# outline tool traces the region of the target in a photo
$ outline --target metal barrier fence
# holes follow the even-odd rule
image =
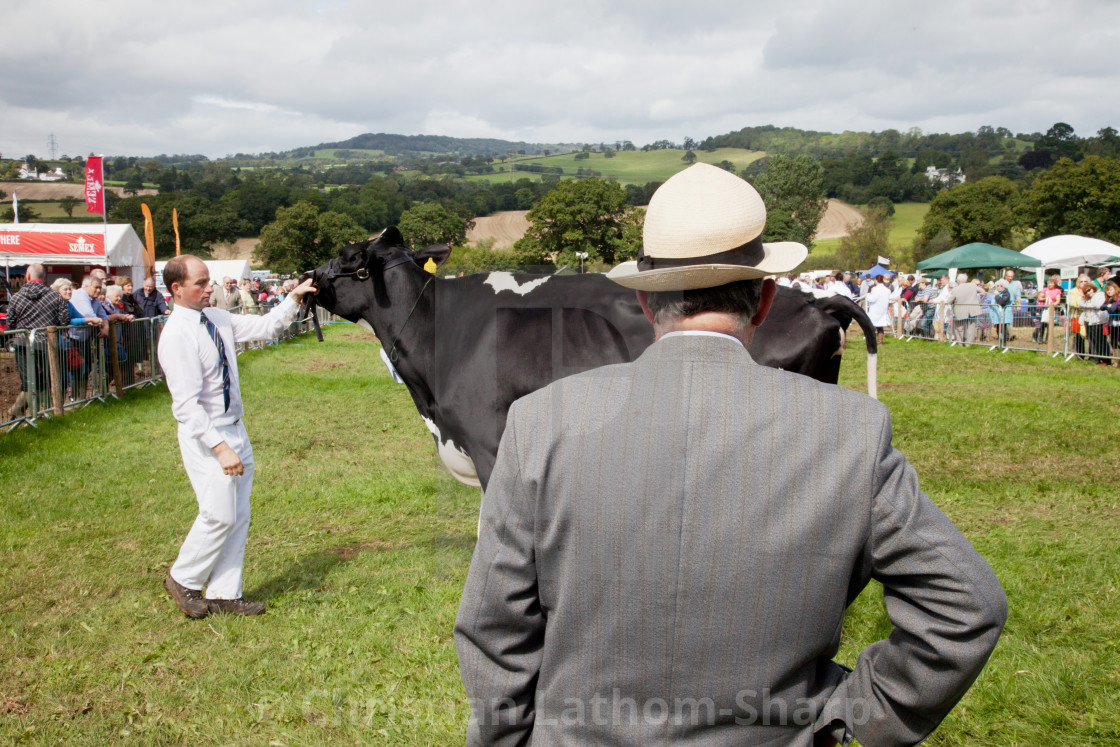
[[[8,430],[22,424],[34,425],[40,417],[57,416],[93,402],[120,398],[125,391],[156,384],[164,379],[157,357],[158,341],[167,317],[137,319],[131,322],[110,322],[105,336],[99,336],[96,328],[84,325],[23,330],[0,331],[0,428]],[[237,344],[237,353],[270,346],[313,329],[311,316],[297,318],[275,338],[268,341]],[[320,324],[330,324],[338,319],[318,307],[316,311]]]
[[[1010,310],[993,304],[981,304],[975,312],[954,317],[953,309],[946,304],[920,303],[907,304],[896,300],[893,305],[892,332],[902,340],[923,339],[963,346],[974,345],[1004,352],[1015,350],[1044,353],[1053,356],[1061,356],[1068,361],[1075,358],[1120,366],[1120,314],[1109,315],[1104,310],[1060,304],[1045,306],[1023,304]]]

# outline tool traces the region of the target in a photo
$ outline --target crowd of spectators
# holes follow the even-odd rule
[[[935,279],[919,275],[885,274],[874,277],[846,272],[796,276],[791,274],[779,279],[778,284],[808,292],[821,291],[844,295],[863,305],[877,330],[880,344],[885,331],[893,327],[897,313],[904,333],[931,339],[1009,346],[1023,327],[1031,329],[1031,343],[1047,345],[1052,324],[1062,326],[1068,321],[1072,354],[1107,366],[1110,358],[1120,358],[1120,274],[1103,267],[1091,274],[1081,274],[1069,291],[1063,291],[1059,275],[1051,274],[1042,288],[1035,288],[1033,282],[1019,280],[1014,269],[1005,269],[995,280],[958,273],[953,282],[945,274]]]

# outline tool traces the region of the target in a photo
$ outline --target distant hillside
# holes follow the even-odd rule
[[[570,152],[580,148],[574,144],[548,144],[517,142],[485,138],[460,138],[430,135],[403,135],[383,133],[366,133],[344,141],[320,144],[314,149],[344,149],[380,151],[389,156],[427,156],[441,154],[455,155],[460,157],[499,154],[504,154],[510,151],[528,154],[542,153],[546,150],[554,152]]]

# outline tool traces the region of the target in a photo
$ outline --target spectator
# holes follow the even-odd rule
[[[911,310],[911,319],[918,335],[928,339],[933,337],[932,333],[934,310],[933,302],[936,292],[934,287],[930,285],[926,277],[920,277],[917,282],[913,308]]]
[[[96,327],[96,338],[107,338],[109,315],[98,299],[102,292],[101,280],[92,273],[83,279],[82,287],[73,291],[71,302],[79,312],[92,326]],[[80,349],[81,365],[73,374],[72,387],[72,395],[75,400],[81,400],[86,398],[90,372],[100,372],[100,368],[95,357],[99,346],[94,344],[94,329],[70,329],[71,343]],[[99,321],[95,326],[87,320],[97,316]]]
[[[985,301],[987,305],[987,310],[991,323],[995,329],[997,344],[1001,347],[1006,347],[1007,337],[1007,326],[1005,322],[1005,310],[1010,302],[1010,294],[1007,288],[1007,282],[1001,277],[994,284],[989,293],[985,295]]]
[[[924,740],[971,685],[989,657],[1006,617],[1006,598],[989,566],[920,488],[913,468],[892,444],[887,408],[862,395],[756,365],[745,349],[775,296],[774,282],[750,274],[762,256],[779,268],[802,261],[804,248],[775,249],[757,240],[766,221],[762,199],[743,181],[744,208],[721,194],[672,194],[684,171],[668,180],[652,198],[642,247],[649,269],[630,261],[607,277],[635,289],[656,341],[636,361],[564,378],[513,403],[480,514],[479,533],[453,633],[471,713],[466,742],[471,745],[833,745],[857,739],[866,746],[916,744]],[[834,662],[847,607],[872,577],[881,582],[890,624],[853,662],[854,671]],[[820,423],[843,424],[853,438],[841,438]],[[726,265],[709,265],[711,252],[726,252]],[[753,256],[734,247],[763,244]],[[675,267],[651,268],[665,256]]]
[[[1035,302],[1039,312],[1036,318],[1036,326],[1032,339],[1037,343],[1044,344],[1048,342],[1051,315],[1056,312],[1056,307],[1061,301],[1061,295],[1060,280],[1058,275],[1050,275],[1046,286],[1038,291]]]
[[[1105,326],[1108,320],[1108,315],[1102,309],[1105,304],[1106,298],[1105,293],[1097,288],[1095,284],[1088,275],[1082,274],[1078,280],[1078,286],[1082,296],[1078,307],[1082,310],[1080,314],[1080,323],[1084,330],[1088,346],[1088,356],[1098,358],[1099,365],[1107,365],[1107,361],[1102,359],[1108,355],[1105,340]]]
[[[851,291],[847,284],[844,283],[841,273],[837,273],[825,288],[835,294],[844,296],[848,298],[853,298]]]
[[[241,312],[243,314],[258,314],[258,305],[256,299],[252,293],[251,284],[248,279],[243,278],[240,282],[239,293]]]
[[[25,284],[12,297],[8,308],[7,323],[9,330],[24,329],[29,331],[51,326],[69,326],[70,314],[65,298],[44,283],[45,273],[43,265],[36,263],[28,266]],[[48,342],[46,334],[36,334],[30,357],[28,348],[29,336],[19,335],[14,337],[15,357],[20,383],[20,389],[15,402],[9,409],[10,419],[22,417],[28,410],[30,378],[29,364],[34,363],[34,382],[40,403],[45,402],[49,385]]]
[[[82,367],[81,347],[72,340],[71,334],[68,332],[61,336],[59,341],[62,378],[61,384],[64,391],[72,391],[75,372]],[[84,318],[71,301],[74,289],[72,281],[64,278],[59,278],[50,286],[57,291],[67,302],[68,310],[70,314],[70,326],[74,326],[87,324],[96,326],[102,323],[100,317]]]
[[[1120,357],[1120,278],[1113,276],[1105,282],[1105,290],[1106,300],[1103,310],[1108,314],[1109,324],[1109,335],[1110,355],[1114,358]],[[1113,360],[1111,365],[1120,367],[1120,360]]]
[[[791,287],[794,279],[794,275],[792,272],[778,278],[777,282],[778,286]]]
[[[948,310],[951,290],[948,275],[941,275],[937,282],[936,293],[933,299],[934,310],[934,324],[936,336],[939,341],[950,340],[954,339],[952,328],[946,323],[949,317]]]
[[[211,294],[210,305],[227,311],[241,306],[241,299],[239,291],[235,286],[235,282],[232,277],[226,276],[223,279],[220,287],[216,286]]]
[[[1009,294],[1009,303],[1001,307],[1002,317],[1001,323],[1004,328],[1004,344],[1015,339],[1013,332],[1015,317],[1023,296],[1023,285],[1015,276],[1015,271],[1009,268],[1005,270],[1003,279]]]
[[[885,275],[879,275],[874,278],[874,284],[867,296],[867,312],[872,324],[877,330],[877,340],[879,345],[883,344],[885,330],[891,325],[890,310],[890,292],[885,283]]]
[[[167,315],[169,313],[167,305],[162,293],[155,289],[155,282],[153,278],[149,277],[143,281],[141,290],[135,291],[133,297],[137,310],[136,316],[150,318]]]
[[[109,345],[108,350],[109,354],[115,354],[121,371],[124,386],[129,386],[134,382],[133,357],[129,351],[129,344],[131,340],[130,327],[134,318],[132,314],[127,313],[124,299],[127,295],[121,285],[114,284],[104,290],[105,296],[103,304],[111,322],[117,322],[114,343]]]
[[[969,282],[967,274],[958,274],[958,283],[949,294],[948,308],[952,310],[954,340],[959,343],[973,344],[975,340],[976,326],[976,318],[981,312],[980,296],[982,290],[973,282]]]
[[[1106,267],[1099,267],[1097,270],[1093,284],[1099,291],[1104,292],[1106,283],[1112,272]]]

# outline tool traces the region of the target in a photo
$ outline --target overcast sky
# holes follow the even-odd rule
[[[1056,120],[1070,123],[1081,137],[1120,123],[1120,3],[1113,0],[941,0],[805,0],[747,1],[567,0],[540,3],[502,0],[387,2],[236,0],[168,3],[133,0],[8,0],[3,11],[4,40],[0,48],[0,154],[47,156],[48,135],[55,134],[61,154],[257,153],[339,140],[367,132],[485,137],[542,142],[682,141],[764,124],[830,131],[920,128],[937,132],[974,131],[984,124],[1017,132],[1046,131]]]

